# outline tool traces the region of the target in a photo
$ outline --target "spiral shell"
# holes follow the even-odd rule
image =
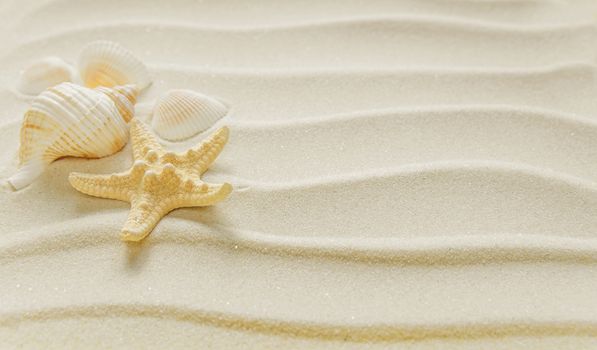
[[[64,82],[70,82],[74,80],[75,74],[74,67],[59,57],[49,56],[32,63],[24,69],[21,73],[17,87],[20,92],[31,95],[36,95],[42,92],[48,88]]]
[[[156,102],[153,112],[152,127],[157,134],[164,139],[171,141],[178,141],[187,139],[199,133],[208,129],[228,113],[228,107],[218,100],[191,90],[170,90]]]
[[[151,78],[145,65],[130,51],[119,44],[111,41],[100,40],[89,43],[84,47],[80,53],[78,61],[79,72],[84,85],[93,88],[100,86],[111,87],[129,84],[135,84],[139,89],[143,89],[151,84]]]
[[[83,87],[70,83],[63,83],[46,90],[35,98],[30,108],[25,114],[20,133],[20,143],[19,154],[20,166],[18,172],[7,181],[17,190],[29,185],[39,176],[50,163],[59,158],[66,156],[97,158],[113,154],[122,148],[128,140],[128,123],[134,112],[134,105],[136,101],[137,89],[132,85],[116,87],[112,89],[105,88],[93,89]]]

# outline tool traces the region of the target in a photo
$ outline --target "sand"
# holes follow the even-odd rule
[[[0,7],[0,180],[0,348],[209,348],[436,349],[580,349],[597,347],[597,130],[596,4],[592,1],[497,0],[318,1],[307,4],[261,0],[249,4],[239,1],[170,2],[49,0],[4,2]],[[166,217],[142,244],[124,244],[118,236],[128,212],[128,203],[87,197],[71,188],[66,177],[72,171],[107,173],[127,169],[133,161],[129,145],[113,156],[97,160],[67,158],[54,163],[40,180],[16,193],[3,182],[16,170],[20,120],[31,98],[15,92],[18,73],[29,61],[51,54],[73,61],[83,44],[98,38],[119,41],[147,62],[155,82],[139,99],[136,116],[148,123],[153,101],[170,88],[188,88],[220,98],[231,106],[231,113],[218,124],[230,126],[231,140],[205,179],[215,183],[229,181],[236,189],[226,201],[209,208],[176,210]],[[179,151],[207,137],[208,131],[180,144],[164,142],[167,147]]]

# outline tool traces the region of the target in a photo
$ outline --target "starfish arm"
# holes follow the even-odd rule
[[[101,175],[86,174],[73,172],[69,176],[69,183],[77,190],[85,194],[97,197],[126,201],[130,200],[129,188],[128,184],[129,178],[127,174]]]
[[[130,124],[130,134],[133,152],[133,156],[135,160],[139,160],[144,158],[145,154],[150,150],[159,151],[163,151],[163,147],[159,143],[156,137],[152,133],[148,131],[146,126],[140,121],[136,118],[133,118]]]
[[[131,208],[127,219],[121,232],[121,239],[124,241],[132,241],[136,242],[141,240],[151,233],[162,217],[170,211],[154,204],[157,203],[150,204],[152,201],[142,200],[133,200],[131,203]]]
[[[195,164],[194,167],[198,173],[200,175],[204,173],[219,155],[228,141],[229,133],[229,129],[226,127],[222,127],[213,133],[209,138],[187,152],[187,157]]]
[[[228,195],[232,192],[232,186],[227,183],[218,185],[208,184],[203,184],[197,188],[189,192],[183,193],[180,197],[181,201],[176,204],[180,207],[188,207],[209,206],[226,199]]]

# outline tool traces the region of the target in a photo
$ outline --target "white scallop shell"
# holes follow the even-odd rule
[[[199,133],[208,129],[228,113],[228,107],[217,99],[189,90],[170,90],[156,102],[153,112],[152,127],[157,134],[164,139],[171,141],[178,141],[187,139]]]
[[[19,154],[20,166],[18,172],[7,181],[17,190],[28,185],[36,179],[50,163],[59,158],[66,156],[97,158],[113,154],[122,148],[128,140],[128,122],[133,114],[133,109],[137,90],[133,85],[108,89],[92,89],[69,83],[63,83],[46,90],[34,99],[30,108],[25,114],[20,133],[20,143]]]
[[[59,84],[63,82],[72,82],[75,76],[75,70],[73,66],[58,57],[49,56],[31,63],[21,73],[17,87],[19,91],[25,94],[36,95],[42,92],[48,88]]]
[[[117,43],[109,41],[102,40],[89,43],[82,50],[79,55],[78,64],[79,71],[82,81],[85,86],[93,88],[99,86],[111,87],[129,84],[135,84],[139,89],[143,89],[151,84],[151,79],[146,66],[129,50]]]

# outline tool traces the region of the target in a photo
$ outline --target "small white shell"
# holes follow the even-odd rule
[[[157,134],[164,139],[171,141],[178,141],[187,139],[199,133],[208,129],[228,113],[228,107],[218,100],[214,98],[189,90],[170,90],[156,102],[153,112],[152,127]]]
[[[30,108],[25,114],[20,133],[20,143],[19,154],[20,166],[18,172],[7,181],[17,190],[27,186],[37,178],[52,161],[65,156],[97,158],[113,154],[122,148],[128,140],[128,128],[127,123],[132,115],[137,91],[133,85],[111,89],[91,89],[70,83],[62,83],[47,90],[35,98]],[[127,99],[129,103],[124,103],[123,99]],[[127,109],[126,113],[120,112]],[[111,90],[107,94],[105,90]]]
[[[17,87],[20,92],[31,95],[36,95],[42,92],[48,88],[59,84],[63,82],[72,82],[75,76],[75,71],[73,66],[58,57],[50,56],[31,63],[21,73]]]
[[[143,89],[151,84],[151,79],[146,67],[132,52],[115,42],[101,40],[88,43],[82,50],[79,56],[78,63],[79,70],[82,81],[85,86],[93,88],[99,86],[112,87],[121,85],[132,84],[136,85],[139,89]]]

